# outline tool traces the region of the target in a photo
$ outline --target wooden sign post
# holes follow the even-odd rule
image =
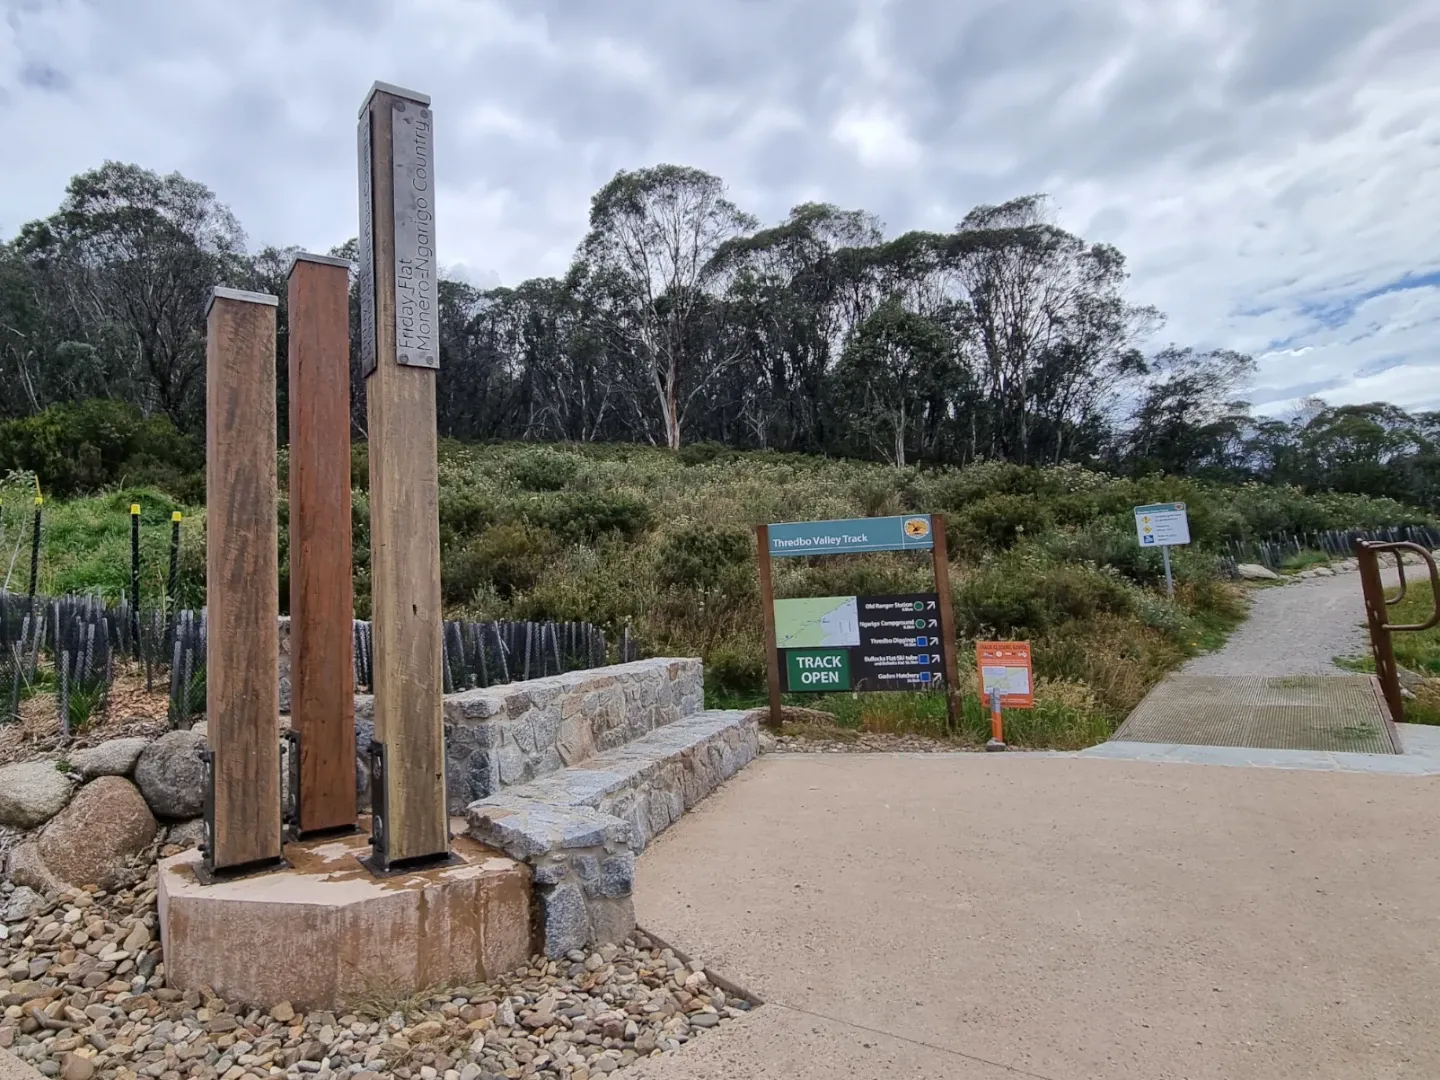
[[[942,515],[907,515],[890,517],[760,525],[755,528],[764,624],[770,725],[780,727],[783,691],[908,691],[945,689],[948,724],[953,731],[959,726],[958,668],[950,590],[944,519]],[[774,600],[772,558],[854,554],[887,551],[930,552],[936,587],[935,593],[873,596],[843,596]]]
[[[289,459],[289,526],[292,724],[299,761],[294,823],[301,837],[354,830],[356,822],[350,442],[348,260],[313,254],[298,254],[288,274]]]
[[[435,256],[432,116],[427,95],[376,82],[361,109],[359,127],[361,348],[367,386],[370,486],[375,743],[371,746],[373,871],[387,872],[447,859],[449,848],[442,713],[442,617],[440,588],[435,370],[438,366],[438,277]]]
[[[206,404],[207,408],[206,481],[208,509],[206,535],[208,625],[206,671],[208,735],[206,829],[203,869],[209,877],[247,873],[278,865],[282,859],[279,757],[278,571],[275,355],[277,297],[216,287],[207,312]]]

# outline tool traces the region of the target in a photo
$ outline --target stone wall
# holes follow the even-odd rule
[[[695,658],[656,658],[446,695],[444,699],[448,804],[451,814],[463,814],[468,805],[512,785],[536,779],[626,744],[656,729],[695,714],[703,708],[703,667]],[[373,736],[373,696],[356,696],[357,747],[363,756]],[[361,775],[362,798],[368,798],[368,786]]]
[[[183,848],[200,842],[205,773],[199,752],[207,745],[204,722],[190,730],[169,732],[159,738],[129,737],[67,751],[64,755],[0,766],[0,854],[8,852],[5,870],[11,881],[41,889],[104,883],[123,871],[126,862],[157,841]],[[700,660],[658,658],[444,696],[449,812],[463,815],[466,806],[509,785],[541,777],[700,711],[704,701]],[[373,697],[356,696],[357,759],[356,780],[362,808],[369,808],[368,746],[373,736]],[[282,642],[288,643],[288,625],[282,625]],[[288,717],[281,716],[278,727],[288,727]]]

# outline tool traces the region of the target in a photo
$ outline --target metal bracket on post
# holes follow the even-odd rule
[[[373,852],[367,857],[362,857],[357,860],[377,877],[395,876],[416,871],[461,864],[463,860],[449,851],[407,859],[391,861],[387,853],[388,825],[386,754],[385,745],[377,740],[371,740],[368,749],[371,801],[371,834],[369,842]]]
[[[301,786],[300,781],[300,737],[298,732],[291,728],[280,732],[282,769],[281,839],[283,843],[300,839]]]
[[[301,733],[292,728],[281,732],[282,768],[283,775],[282,790],[284,797],[282,803],[282,844],[297,841],[352,835],[359,832],[359,826],[353,823],[333,827],[307,830],[303,828],[302,804],[303,788],[301,777]]]
[[[201,868],[197,869],[197,877],[203,881],[207,878],[213,880],[214,874],[215,822],[214,765],[214,752],[207,748],[201,748],[198,752],[204,767],[203,828],[203,839],[199,847],[202,857]]]
[[[217,868],[214,864],[216,827],[215,816],[216,808],[214,774],[214,751],[207,748],[199,751],[204,767],[204,839],[199,848],[202,858],[194,870],[197,881],[206,886],[286,868],[290,865],[282,856],[234,866]],[[281,837],[283,845],[284,838],[283,807]]]

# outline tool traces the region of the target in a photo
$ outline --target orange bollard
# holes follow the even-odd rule
[[[1003,735],[1003,723],[1000,692],[998,688],[992,688],[989,697],[990,703],[992,732],[991,737],[986,746],[986,751],[1003,751],[1007,749]]]

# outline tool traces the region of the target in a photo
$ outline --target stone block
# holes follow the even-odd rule
[[[286,845],[290,869],[202,887],[193,875],[199,852],[187,852],[161,861],[159,872],[159,911],[167,984],[182,990],[208,986],[224,998],[266,1005],[287,1000],[298,1009],[333,1009],[359,995],[402,994],[437,985],[476,985],[523,965],[530,954],[530,869],[462,836],[452,843],[460,864],[376,879],[356,859],[369,851],[366,836],[356,836]]]
[[[554,958],[562,957],[569,951],[582,949],[596,939],[593,934],[589,911],[583,891],[577,883],[563,881],[557,885],[538,887],[543,921],[545,955]]]
[[[515,859],[530,859],[549,852],[628,844],[632,836],[625,821],[585,806],[565,807],[528,799],[500,795],[472,805],[467,812],[469,835],[477,841],[500,850]]]

